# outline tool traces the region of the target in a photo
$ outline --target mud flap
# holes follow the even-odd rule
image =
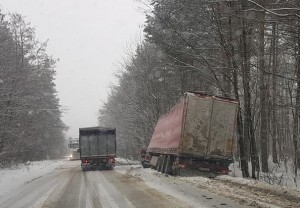
[[[157,169],[158,163],[158,157],[157,156],[153,156],[151,157],[150,166],[153,167],[155,168],[153,169]]]

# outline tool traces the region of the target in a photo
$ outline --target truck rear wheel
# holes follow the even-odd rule
[[[159,172],[165,173],[166,166],[167,158],[166,156],[162,156],[162,160],[161,171]]]
[[[177,157],[173,157],[171,163],[171,168],[170,166],[171,170],[171,171],[173,175],[180,175],[180,170],[178,166],[179,160],[179,158]]]
[[[169,173],[171,161],[170,155],[169,155],[165,157],[165,161],[166,163],[164,172],[167,176]]]
[[[160,156],[158,157],[157,170],[159,172],[161,172],[162,158],[162,156]]]

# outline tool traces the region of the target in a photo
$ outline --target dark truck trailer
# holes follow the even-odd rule
[[[163,173],[178,174],[184,169],[194,169],[211,172],[219,174],[227,174],[229,165],[233,160],[233,153],[235,145],[234,132],[235,132],[236,120],[238,109],[238,102],[235,100],[198,93],[187,92],[175,106],[166,114],[159,119],[146,152],[151,155],[150,165]]]
[[[116,128],[94,127],[90,127],[88,128],[79,128],[79,143],[80,153],[81,167],[83,171],[88,170],[96,170],[111,169],[115,166],[116,148]]]

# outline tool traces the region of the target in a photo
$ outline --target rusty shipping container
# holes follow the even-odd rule
[[[168,159],[170,165],[173,162],[177,167],[181,160],[186,165],[191,164],[193,160],[195,166],[204,166],[211,169],[212,165],[215,170],[216,161],[225,161],[227,169],[229,161],[232,160],[235,143],[234,137],[238,107],[238,102],[231,99],[205,95],[206,94],[187,92],[181,99],[171,110],[160,118],[156,126],[148,147],[146,151],[153,156],[154,164],[159,163],[158,156],[163,157],[162,161],[166,164]]]

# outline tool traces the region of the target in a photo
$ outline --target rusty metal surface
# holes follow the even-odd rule
[[[182,139],[181,153],[203,157],[214,158],[231,158],[232,156],[234,145],[234,132],[238,102],[223,100],[219,98],[206,96],[196,96],[192,94],[188,94],[188,101],[184,132]]]
[[[150,152],[170,154],[180,154],[191,155],[199,157],[232,159],[234,144],[234,134],[236,118],[238,103],[232,100],[228,100],[217,97],[197,95],[193,93],[187,93],[185,97],[167,114],[160,118],[155,129],[147,151]]]
[[[195,154],[199,156],[206,156],[207,143],[208,139],[210,123],[210,119],[212,103],[212,99],[209,97],[201,97],[193,96],[193,94],[187,94],[188,103],[185,118],[185,122],[184,129],[182,137],[182,141],[181,152],[187,154]]]
[[[177,153],[180,142],[181,134],[182,119],[184,106],[184,99],[180,99],[182,100],[174,106],[171,111],[160,118],[156,126],[148,147],[147,151],[161,153],[167,153],[171,154],[173,153]]]
[[[209,141],[208,146],[207,155],[211,157],[217,157],[221,156],[226,157],[232,157],[233,150],[235,122],[236,122],[236,116],[238,104],[234,103],[226,102],[218,99],[214,99],[210,131]]]

